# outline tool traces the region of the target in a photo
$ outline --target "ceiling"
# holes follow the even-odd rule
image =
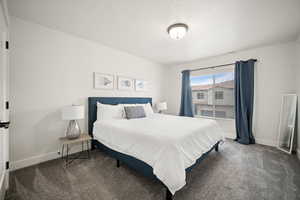
[[[212,56],[273,43],[294,40],[300,31],[300,0],[294,0],[170,0],[46,0],[8,0],[8,6],[11,15],[55,29],[82,37],[159,63],[168,65],[181,63]],[[166,32],[167,27],[176,22],[183,22],[189,25],[190,29],[186,37],[178,41],[170,39]]]

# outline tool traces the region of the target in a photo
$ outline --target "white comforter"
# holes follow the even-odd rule
[[[203,154],[210,150],[218,141],[224,139],[223,133],[215,120],[174,116],[159,114],[154,114],[149,117],[138,119],[124,120],[126,119],[97,121],[94,124],[93,134],[95,139],[112,149],[139,159],[145,162],[153,168],[153,172],[169,189],[173,194],[180,189],[186,184],[185,177],[186,179],[185,169],[193,165],[198,158]]]

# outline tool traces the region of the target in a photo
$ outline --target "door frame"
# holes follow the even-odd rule
[[[7,6],[7,1],[5,0],[0,0],[0,9],[2,10],[3,16],[0,16],[4,18],[4,25],[5,25],[4,29],[0,34],[0,47],[1,55],[3,59],[2,63],[4,67],[3,69],[6,75],[3,81],[4,85],[3,89],[6,91],[3,97],[4,99],[3,105],[9,98],[9,86],[8,88],[9,80],[9,49],[6,48],[6,41],[9,41],[9,18]],[[3,139],[3,162],[4,168],[3,177],[0,177],[3,181],[0,186],[0,200],[4,198],[5,193],[9,186],[9,134],[8,129],[2,129],[0,135],[1,133],[1,139]],[[1,120],[9,121],[9,113],[8,109],[4,109],[3,112],[6,112],[0,117],[4,119]]]
[[[8,9],[7,4],[7,0],[0,0],[0,7],[1,7],[3,12],[6,25],[8,31],[9,23],[10,23]]]

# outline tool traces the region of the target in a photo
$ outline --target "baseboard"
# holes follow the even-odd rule
[[[0,190],[0,200],[4,200],[5,199],[5,195],[6,191],[4,187],[1,187]]]
[[[300,149],[295,150],[297,151],[296,154],[297,152],[297,156],[300,161]]]
[[[268,140],[257,138],[255,138],[256,143],[259,144],[263,145],[276,147],[277,146],[277,142],[272,140]]]
[[[59,158],[62,155],[60,155],[57,150],[56,152],[52,152],[46,153],[20,160],[11,162],[11,166],[10,170],[12,171],[30,166],[34,165],[51,160]],[[259,144],[270,146],[277,146],[277,145],[276,141],[268,140],[267,140],[256,138],[256,143]],[[297,155],[300,160],[300,149],[297,149]],[[80,149],[76,149],[71,153],[75,153],[80,151]],[[234,139],[231,135],[227,135],[228,138]]]
[[[257,144],[259,144],[269,146],[276,147],[277,145],[276,141],[268,140],[261,139],[257,138],[255,138],[256,145]],[[234,139],[237,137],[233,135],[226,135],[226,138],[230,139]]]
[[[4,200],[5,199],[5,195],[7,187],[6,185],[7,179],[8,178],[7,175],[9,173],[4,172],[4,173],[0,178],[0,200]]]
[[[225,134],[225,138],[231,139],[233,140],[237,137],[235,135],[227,134]]]
[[[11,162],[10,171],[12,171],[27,167],[41,163],[55,159],[62,157],[60,156],[62,155],[58,152],[60,151],[55,151],[57,152],[51,152],[38,155],[23,159],[22,160],[14,161]],[[71,154],[76,153],[81,151],[81,148],[74,148]]]
[[[59,152],[51,152],[49,153],[42,154],[40,155],[34,156],[24,159],[16,161],[11,162],[11,165],[10,170],[15,170],[23,168],[34,165],[51,160],[55,159],[61,156],[57,153]]]

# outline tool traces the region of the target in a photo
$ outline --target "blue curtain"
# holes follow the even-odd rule
[[[181,99],[180,114],[178,115],[182,116],[186,116],[191,117],[195,116],[193,114],[192,97],[192,93],[190,83],[190,72],[189,70],[186,70],[182,71],[182,82]]]
[[[252,131],[253,106],[254,90],[254,64],[256,60],[252,59],[246,61],[237,61],[235,64],[235,118],[236,130],[237,136],[235,140],[242,144],[254,144],[255,142]]]

